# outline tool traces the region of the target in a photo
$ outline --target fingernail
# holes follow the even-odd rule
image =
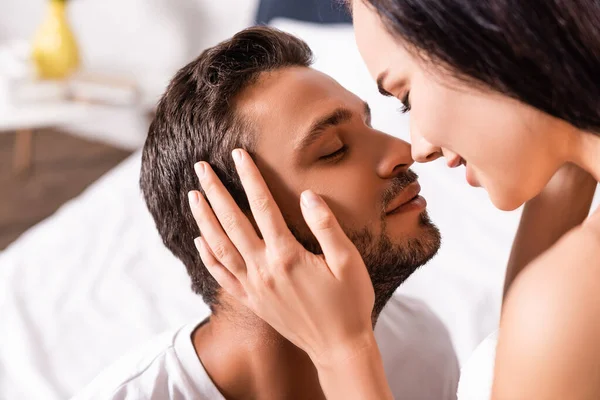
[[[194,165],[194,167],[195,171],[199,179],[203,179],[205,174],[205,169],[206,169],[203,162],[199,162]]]
[[[202,242],[200,237],[198,237],[194,239],[194,243],[196,248],[198,252],[201,252],[202,246]]]
[[[188,197],[190,204],[195,205],[199,202],[199,200],[198,195],[196,191],[193,190],[188,192]]]
[[[233,155],[234,162],[238,163],[242,161],[242,155],[243,157],[241,150],[237,149],[234,149],[232,152],[232,157]]]
[[[305,190],[301,195],[301,201],[304,206],[308,208],[313,208],[317,206],[320,202],[320,198],[315,193],[310,190]]]

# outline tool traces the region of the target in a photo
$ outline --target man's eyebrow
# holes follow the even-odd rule
[[[386,70],[379,75],[376,80],[378,89],[381,94],[387,97],[392,97],[393,95],[389,92],[383,88],[383,83],[386,78],[388,74],[388,71]]]
[[[327,128],[336,126],[348,121],[353,118],[353,113],[349,108],[340,107],[323,116],[315,121],[308,130],[308,132],[298,143],[296,147],[299,150],[306,148],[319,139]]]
[[[307,133],[303,138],[299,140],[297,145],[295,146],[297,150],[301,150],[309,146],[319,139],[328,128],[342,124],[351,120],[355,114],[352,110],[344,107],[340,107],[318,119],[312,124]],[[368,123],[370,123],[371,115],[371,111],[368,103],[364,102],[364,108],[365,118]]]

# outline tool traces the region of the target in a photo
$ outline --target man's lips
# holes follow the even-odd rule
[[[415,181],[402,190],[399,195],[389,202],[385,210],[385,213],[388,214],[392,213],[407,203],[419,196],[421,189],[419,182]]]

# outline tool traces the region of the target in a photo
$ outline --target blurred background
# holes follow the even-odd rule
[[[2,189],[0,197],[0,249],[4,248],[29,227],[46,217],[96,179],[143,144],[149,117],[158,97],[175,71],[200,53],[202,49],[224,39],[253,22],[258,8],[258,2],[253,0],[224,0],[219,2],[195,0],[0,0],[0,181]]]
[[[73,395],[122,354],[157,334],[205,317],[209,313],[202,300],[191,292],[189,279],[181,263],[164,248],[142,199],[139,186],[140,153],[155,104],[175,71],[212,45],[255,23],[269,24],[303,38],[315,52],[315,68],[329,74],[372,105],[373,126],[407,141],[409,137],[408,117],[397,112],[398,101],[380,96],[356,49],[350,17],[336,0],[0,0],[0,399],[65,399]],[[466,186],[462,167],[450,170],[442,161],[416,166],[431,217],[443,234],[443,245],[437,257],[418,271],[399,289],[400,293],[423,300],[447,326],[460,362],[464,361],[481,340],[497,328],[504,272],[520,212],[502,213],[493,207],[484,191]]]

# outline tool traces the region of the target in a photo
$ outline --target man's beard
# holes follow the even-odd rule
[[[419,217],[419,224],[421,228],[414,237],[410,237],[404,240],[394,242],[387,233],[387,218],[384,211],[388,203],[398,195],[404,188],[417,179],[417,175],[409,169],[407,172],[393,179],[391,186],[384,194],[382,201],[381,232],[377,237],[366,227],[359,230],[353,230],[342,226],[344,231],[357,248],[366,266],[374,288],[375,302],[372,314],[373,326],[384,307],[398,287],[415,271],[436,255],[441,243],[441,238],[439,230],[431,221],[426,211],[422,212]],[[316,254],[322,254],[322,250],[315,238],[311,235],[310,239],[299,233],[294,227],[290,227],[291,231],[306,249]]]
[[[373,326],[388,301],[399,286],[421,266],[425,264],[434,257],[440,247],[441,239],[439,231],[429,218],[425,210],[419,217],[419,225],[423,228],[416,236],[407,239],[401,243],[394,243],[384,229],[377,238],[366,228],[358,232],[346,231],[349,237],[359,251],[366,266],[374,288],[375,300],[372,316]]]

